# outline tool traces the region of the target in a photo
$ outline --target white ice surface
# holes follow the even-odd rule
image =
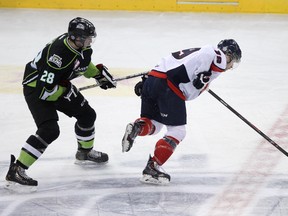
[[[73,128],[75,120],[60,114],[61,135],[46,151],[26,173],[39,181],[38,192],[30,194],[20,194],[12,193],[4,189],[5,177],[9,164],[10,154],[18,156],[21,148],[30,134],[34,134],[36,129],[21,92],[21,82],[24,65],[33,58],[42,47],[53,38],[66,31],[68,21],[77,16],[82,16],[90,20],[95,24],[98,36],[94,45],[93,63],[105,63],[116,77],[147,71],[157,63],[159,59],[172,51],[209,44],[216,44],[223,38],[233,38],[240,44],[243,54],[242,62],[236,70],[224,74],[212,83],[211,89],[241,114],[283,148],[288,151],[288,87],[287,83],[288,77],[287,65],[288,61],[288,15],[174,13],[94,11],[44,10],[30,10],[0,9],[0,39],[1,43],[0,60],[0,141],[0,216],[55,216],[91,216],[147,215],[214,216],[288,216],[288,158],[209,94],[205,93],[195,100],[187,103],[188,117],[187,136],[163,168],[172,176],[171,185],[162,187],[141,184],[139,180],[149,154],[153,153],[155,142],[164,134],[165,130],[153,137],[139,137],[129,153],[121,153],[121,141],[126,124],[139,116],[140,100],[133,93],[133,86],[140,79],[135,79],[119,82],[117,89],[106,91],[97,88],[88,90],[83,93],[97,112],[95,148],[108,153],[111,161],[106,165],[99,167],[82,167],[74,164],[74,155],[77,147]],[[94,82],[80,78],[75,83],[79,88]]]

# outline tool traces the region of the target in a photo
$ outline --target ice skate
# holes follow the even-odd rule
[[[22,193],[28,192],[32,192],[37,190],[37,188],[38,182],[35,180],[26,175],[25,170],[26,169],[24,169],[15,163],[15,159],[16,160],[14,155],[11,155],[10,167],[6,176],[6,182],[7,180],[5,187],[10,190]]]
[[[135,139],[139,133],[141,129],[140,123],[136,122],[134,123],[129,123],[126,127],[125,133],[122,140],[122,152],[128,152],[132,147]]]
[[[75,164],[104,164],[108,162],[109,158],[107,154],[102,152],[91,149],[88,150],[84,149],[78,149],[78,151],[76,153],[76,159]]]
[[[170,175],[159,170],[159,165],[154,161],[153,161],[151,156],[149,156],[149,159],[147,164],[145,168],[142,173],[143,175],[140,181],[144,183],[150,184],[165,185],[169,183],[170,181]]]

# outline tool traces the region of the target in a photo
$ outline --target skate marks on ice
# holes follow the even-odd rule
[[[35,210],[42,213],[41,215],[100,215],[110,216],[125,215],[184,215],[196,215],[197,210],[211,195],[212,194],[199,193],[187,190],[187,192],[178,190],[179,185],[172,185],[166,188],[162,187],[144,185],[140,183],[134,178],[122,178],[104,179],[97,181],[93,181],[69,182],[69,186],[62,185],[62,187],[54,188],[50,190],[40,190],[36,193],[24,195],[11,194],[1,190],[2,195],[0,199],[1,216],[8,215],[19,216],[32,215]]]
[[[61,169],[56,169],[54,174],[50,175],[46,173],[40,175],[38,191],[30,194],[20,194],[12,193],[1,187],[0,190],[0,216],[28,216],[39,215],[39,211],[44,216],[64,215],[79,216],[91,215],[100,216],[114,216],[133,215],[137,216],[156,215],[204,216],[200,210],[208,209],[210,204],[229,183],[234,177],[236,173],[222,173],[194,172],[190,168],[185,172],[179,169],[179,162],[175,160],[171,161],[169,168],[169,172],[172,176],[172,182],[167,186],[158,186],[142,184],[139,180],[141,173],[142,161],[138,160],[130,161],[135,166],[131,167],[126,161],[120,162],[118,167],[113,167],[114,164],[94,167],[83,167],[73,164],[70,157],[63,159],[57,159],[58,166],[70,171],[61,172]],[[273,177],[262,191],[262,196],[258,200],[249,215],[262,216],[277,216],[288,215],[288,198],[287,194],[288,186],[288,181],[284,175],[273,175]],[[206,163],[206,155],[185,155],[180,157],[186,159],[184,163],[189,163],[198,161],[198,167]],[[230,199],[230,207],[238,201]],[[4,165],[5,164],[1,163],[1,173],[3,173]],[[249,182],[242,182],[244,187],[249,185]],[[50,159],[43,161],[48,164]],[[1,181],[1,186],[5,182]],[[274,191],[278,191],[276,195]]]
[[[137,215],[141,216],[152,215],[164,215],[199,216],[203,214],[198,214],[199,208],[204,207],[209,200],[215,196],[217,192],[217,187],[227,180],[227,178],[218,177],[200,176],[196,178],[192,176],[187,176],[184,182],[185,176],[173,180],[177,183],[162,187],[156,186],[144,185],[139,183],[135,177],[117,178],[104,178],[100,180],[89,180],[73,182],[65,182],[55,187],[51,186],[50,189],[40,189],[37,193],[22,195],[16,194],[12,194],[6,191],[0,190],[1,195],[0,202],[1,216],[15,216],[38,215],[39,211],[43,216],[68,215],[82,216],[87,215],[104,216]],[[253,210],[253,215],[281,216],[288,214],[288,197],[280,194],[279,196],[269,196],[261,200]],[[202,186],[205,181],[205,187]]]
[[[267,206],[269,202],[272,205],[268,212],[272,214],[262,213],[262,215],[280,215],[278,216],[288,215],[288,209],[286,204],[287,200],[287,179],[285,179],[286,173],[281,176],[284,179],[275,179],[279,183],[275,183],[273,172],[282,159],[288,160],[286,156],[276,149],[268,142],[266,140],[262,139],[245,162],[239,172],[234,175],[230,182],[222,192],[217,195],[216,200],[214,204],[207,215],[212,216],[219,216],[225,214],[226,216],[243,215],[247,215],[251,212],[255,214],[260,211],[251,209],[251,204],[255,203],[259,203],[258,206],[265,206],[261,203],[265,202]],[[288,105],[270,129],[268,136],[284,149],[288,150],[288,136],[287,132],[288,124]],[[259,195],[263,195],[263,189],[271,190],[269,194],[272,197],[266,198],[260,203]],[[279,211],[281,214],[272,213]],[[272,194],[277,195],[273,197]],[[279,196],[280,193],[283,196]]]
[[[46,173],[42,174],[39,179],[39,184],[37,192],[26,194],[21,194],[13,193],[1,187],[0,190],[0,216],[12,216],[37,215],[40,211],[42,215],[97,215],[101,216],[133,215],[192,215],[196,215],[197,210],[212,194],[208,192],[197,189],[199,184],[213,185],[217,185],[223,182],[223,178],[206,176],[181,175],[173,179],[174,182],[168,186],[158,186],[142,184],[139,180],[142,171],[143,161],[130,161],[130,165],[134,163],[135,167],[131,167],[132,172],[129,172],[129,164],[125,161],[121,163],[119,167],[115,167],[120,171],[115,171],[113,165],[105,165],[105,168],[98,167],[83,167],[69,163],[71,162],[71,158],[66,158],[62,160],[58,159],[53,160],[57,167],[64,167],[65,170],[75,170],[69,172],[65,171],[61,174],[61,169],[56,168],[51,177]],[[43,170],[49,162],[50,164],[51,159],[43,160]],[[1,172],[4,173],[4,163]],[[4,181],[1,181],[1,185],[4,185]],[[120,170],[124,170],[123,174]],[[5,164],[6,169],[8,164]]]

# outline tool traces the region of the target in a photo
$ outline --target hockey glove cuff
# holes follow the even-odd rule
[[[76,87],[69,81],[64,81],[63,83],[63,81],[59,84],[62,86],[64,86],[62,87],[67,89],[65,91],[62,95],[63,98],[69,101],[71,101],[73,97],[76,98],[78,94],[78,91]]]
[[[112,75],[108,72],[108,68],[102,64],[97,64],[96,67],[100,72],[99,74],[94,77],[95,78],[97,83],[99,84],[100,88],[104,89],[105,90],[109,88],[115,88],[117,84],[117,83],[114,79]]]

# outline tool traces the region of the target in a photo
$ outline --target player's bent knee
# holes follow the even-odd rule
[[[176,139],[180,142],[185,138],[186,134],[186,129],[185,125],[180,125],[182,126],[167,126],[167,133],[164,135],[167,136],[174,137]]]
[[[95,111],[95,110],[90,107],[88,108],[84,111],[83,111],[81,115],[77,117],[77,120],[78,124],[82,126],[83,127],[89,127],[93,126],[95,121],[96,121],[97,115]]]
[[[52,143],[55,140],[59,137],[60,133],[59,125],[58,125],[57,121],[48,121],[44,123],[38,128],[36,134],[48,144]]]
[[[163,124],[157,121],[153,120],[151,120],[152,123],[155,127],[155,131],[154,129],[153,135],[155,135],[159,133],[163,127]]]

